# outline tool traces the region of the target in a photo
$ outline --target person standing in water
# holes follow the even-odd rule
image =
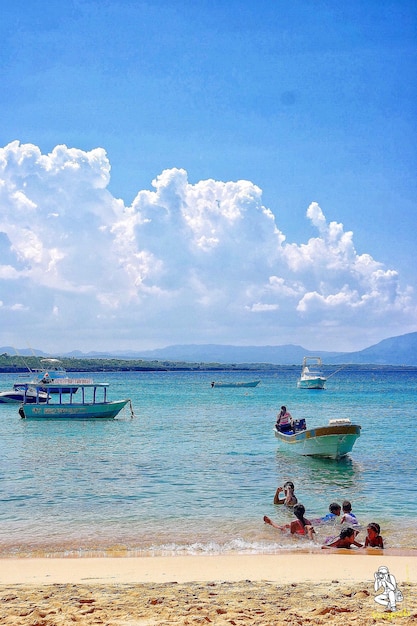
[[[278,487],[275,494],[274,499],[274,504],[284,504],[289,507],[294,506],[298,501],[295,495],[294,490],[295,489],[293,481],[288,481],[284,483],[283,487]],[[282,499],[279,497],[282,492],[284,492],[284,498]]]

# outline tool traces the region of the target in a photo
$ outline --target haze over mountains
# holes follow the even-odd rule
[[[152,350],[119,352],[93,352],[83,353],[79,351],[74,351],[63,354],[50,354],[38,349],[18,349],[8,346],[0,348],[1,353],[25,355],[98,358],[119,358],[210,363],[268,363],[278,365],[288,365],[301,364],[303,356],[321,356],[325,364],[361,364],[417,366],[417,332],[386,339],[361,351],[353,352],[329,352],[321,350],[313,351],[292,344],[277,346],[242,346],[207,344],[174,345]]]

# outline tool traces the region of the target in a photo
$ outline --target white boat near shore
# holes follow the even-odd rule
[[[321,370],[322,365],[322,361],[320,357],[312,356],[306,356],[303,360],[301,375],[297,382],[297,387],[301,389],[325,389],[325,384],[327,379]]]
[[[288,428],[283,432],[275,426],[274,431],[275,436],[283,446],[288,448],[301,455],[308,456],[330,458],[337,460],[347,455],[352,449],[356,441],[360,435],[361,426],[357,424],[353,424],[349,419],[331,419],[327,426],[323,426],[307,429],[305,420],[295,421],[295,430]]]
[[[133,410],[130,399],[111,401],[107,398],[108,383],[97,383],[89,379],[67,379],[52,383],[42,383],[34,386],[30,384],[24,386],[28,389],[35,389],[37,397],[35,401],[24,398],[23,402],[19,409],[19,415],[24,419],[114,419],[125,406],[130,403],[131,416],[133,417]],[[40,397],[44,395],[46,387],[46,400],[41,401]],[[78,389],[77,398],[74,393],[73,389]]]

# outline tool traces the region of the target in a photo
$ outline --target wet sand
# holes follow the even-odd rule
[[[80,626],[99,624],[111,626],[193,625],[202,624],[237,625],[303,625],[331,623],[336,626],[351,624],[363,626],[393,622],[406,626],[417,623],[417,554],[413,552],[398,555],[375,551],[325,551],[320,553],[293,554],[124,558],[21,558],[0,560],[0,624],[19,626],[66,626],[71,623]],[[375,602],[374,572],[384,564],[395,577],[404,597],[397,605],[397,612],[387,612]]]

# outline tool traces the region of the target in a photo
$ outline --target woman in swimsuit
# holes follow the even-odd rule
[[[295,504],[293,511],[297,519],[290,523],[283,526],[276,525],[268,516],[264,516],[264,522],[278,529],[283,530],[290,529],[291,534],[295,534],[306,535],[311,539],[313,539],[314,529],[310,521],[304,517],[305,511],[305,507],[301,504]]]

